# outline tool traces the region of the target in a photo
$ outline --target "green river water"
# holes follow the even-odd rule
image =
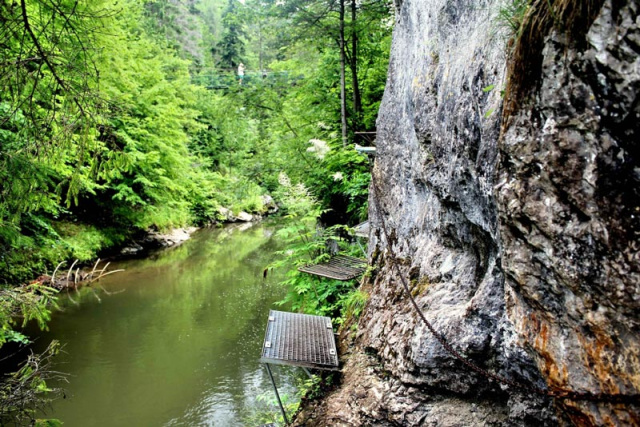
[[[281,245],[275,236],[275,226],[263,223],[245,228],[239,227],[200,230],[181,246],[158,253],[147,259],[124,261],[111,266],[127,270],[102,279],[100,284],[108,293],[97,291],[98,299],[89,288],[61,301],[62,311],[55,314],[47,332],[38,333],[37,346],[45,347],[53,338],[65,345],[65,353],[57,357],[57,369],[69,373],[69,384],[63,384],[67,398],[56,401],[46,417],[60,419],[67,426],[250,426],[249,418],[261,405],[277,413],[277,407],[263,401],[273,399],[271,384],[259,358],[269,309],[285,294],[277,282],[281,279],[276,272],[263,281],[263,270],[273,259]],[[275,368],[281,393],[293,394],[294,371]]]

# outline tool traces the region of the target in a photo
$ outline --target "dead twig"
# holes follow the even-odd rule
[[[56,273],[61,266],[66,262],[63,261],[58,264],[53,273],[51,279],[51,285],[52,287],[55,286],[55,277]]]
[[[119,270],[114,270],[104,273],[104,274],[102,273],[96,278],[89,281],[89,284],[99,280],[103,277],[107,276],[114,273],[126,271],[123,269],[117,269]]]
[[[100,258],[98,258],[90,274],[89,275],[89,279],[93,278],[93,275],[100,261],[101,261]]]
[[[107,262],[103,269],[100,271],[99,276],[101,276],[110,264],[110,262]]]
[[[66,281],[67,279],[67,286],[68,286],[70,279],[72,271],[74,267],[78,261],[78,259],[76,259],[73,263],[68,271]]]

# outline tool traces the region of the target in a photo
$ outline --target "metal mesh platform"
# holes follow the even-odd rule
[[[364,273],[366,269],[366,260],[348,256],[338,255],[333,257],[325,263],[306,266],[298,268],[299,271],[323,277],[344,281],[353,279]]]
[[[337,370],[339,365],[331,319],[327,317],[277,311],[271,310],[269,314],[269,319],[267,325],[265,339],[263,345],[261,363],[288,365],[316,369]]]
[[[359,224],[354,227],[354,234],[358,237],[368,238],[369,237],[370,225],[369,221],[365,221],[365,222]]]

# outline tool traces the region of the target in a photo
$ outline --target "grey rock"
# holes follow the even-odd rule
[[[163,233],[152,230],[148,230],[143,237],[131,243],[120,251],[120,256],[127,257],[133,257],[142,255],[150,251],[179,245],[189,239],[192,233],[196,231],[197,227],[189,227],[185,228],[181,228],[173,229],[168,232]]]
[[[153,231],[148,233],[146,237],[146,242],[155,242],[155,246],[165,247],[169,247],[181,244],[190,238],[191,234],[198,229],[195,227],[189,227],[185,228],[181,228],[173,229],[168,232],[162,233]]]
[[[133,242],[131,244],[127,246],[120,250],[120,255],[125,257],[134,256],[143,252],[145,250],[144,249],[140,244]]]
[[[246,212],[242,211],[240,212],[239,212],[237,216],[237,220],[243,222],[250,222],[254,220],[254,216]]]
[[[358,323],[358,333],[351,346],[343,345],[344,368],[341,386],[322,400],[307,404],[296,420],[297,425],[527,425],[586,424],[632,425],[640,419],[637,406],[561,401],[493,382],[470,370],[448,352],[421,321],[402,288],[391,259],[397,258],[401,275],[406,278],[426,318],[444,339],[478,366],[519,383],[542,388],[549,385],[578,390],[635,393],[640,389],[638,310],[640,302],[638,146],[640,68],[637,2],[607,2],[588,34],[589,45],[580,53],[555,33],[545,44],[542,82],[532,101],[523,103],[500,143],[502,98],[499,91],[505,87],[506,41],[496,30],[496,15],[502,2],[491,0],[403,0],[398,6],[387,85],[378,120],[377,153],[370,192],[370,262],[378,268],[365,286],[371,297]],[[388,240],[383,229],[383,217],[389,232]]]
[[[637,2],[607,2],[587,34],[588,46],[581,52],[573,48],[564,34],[553,33],[544,46],[541,85],[534,98],[524,103],[505,134],[501,154],[500,187],[498,193],[508,313],[516,328],[520,340],[532,353],[547,383],[554,387],[582,391],[635,394],[640,390],[640,302],[638,298],[640,291],[640,180],[636,171],[639,165],[638,138],[640,134],[639,106],[640,71],[638,15]],[[632,425],[640,421],[639,406],[566,401],[559,404],[575,423],[595,425]]]
[[[221,217],[220,219],[225,222],[236,222],[238,219],[234,216],[232,210],[227,208],[221,207],[219,209],[219,214]]]
[[[263,207],[266,211],[266,213],[271,214],[277,213],[279,210],[279,208],[276,203],[274,199],[269,195],[265,195],[261,196]]]

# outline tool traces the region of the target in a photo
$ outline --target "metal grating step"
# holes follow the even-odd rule
[[[355,236],[359,237],[368,238],[369,236],[370,228],[370,224],[368,220],[359,224],[354,227],[354,232]]]
[[[337,370],[339,365],[331,319],[327,317],[277,311],[271,310],[269,314],[264,342],[260,361],[263,363],[289,365],[316,369]]]
[[[336,255],[328,261],[324,263],[300,267],[297,269],[301,272],[343,281],[354,279],[365,272],[367,264],[366,260],[358,258],[342,255]]]

